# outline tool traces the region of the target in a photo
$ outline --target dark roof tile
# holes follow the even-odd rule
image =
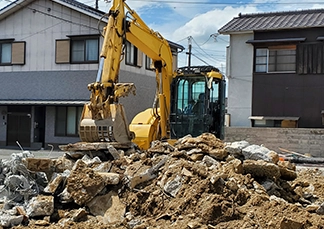
[[[324,27],[324,9],[313,9],[311,10],[292,11],[282,12],[261,13],[253,14],[244,14],[246,15],[239,14],[239,16],[234,18],[221,28],[217,31],[222,34],[228,34],[237,32],[252,31],[270,30],[287,29],[304,28],[319,27]]]

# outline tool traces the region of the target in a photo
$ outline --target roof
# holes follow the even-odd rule
[[[75,106],[79,105],[83,105],[89,102],[90,101],[78,100],[0,100],[0,105],[51,105],[49,106],[58,105],[75,105]]]
[[[217,31],[222,34],[228,34],[237,33],[258,31],[271,30],[294,29],[308,28],[317,27],[324,27],[324,9],[313,9],[311,10],[290,11],[282,12],[261,13],[253,14],[239,14],[239,16],[234,18],[221,28]]]
[[[70,8],[90,16],[100,19],[105,13],[106,12],[101,11],[82,3],[75,0],[52,0],[52,1]],[[15,0],[1,9],[0,10],[0,19],[1,19],[11,14],[28,5],[34,1],[35,0]]]

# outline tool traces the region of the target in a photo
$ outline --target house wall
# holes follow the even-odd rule
[[[73,71],[98,70],[98,63],[86,64],[55,64],[55,41],[59,39],[68,39],[67,35],[80,35],[99,34],[98,27],[98,19],[89,16],[51,1],[44,1],[40,0],[33,2],[27,6],[0,21],[0,39],[6,39],[13,38],[17,41],[22,41],[26,42],[25,65],[0,66],[0,72],[23,71]],[[121,69],[141,74],[153,76],[152,71],[146,71],[144,63],[142,68],[126,65],[124,59],[121,64]],[[104,40],[101,36],[99,48]],[[101,23],[101,29],[105,24]],[[143,53],[143,62],[145,55]]]
[[[235,34],[231,35],[230,46],[228,51],[231,58],[229,62],[229,67],[227,67],[229,71],[228,78],[228,104],[227,111],[230,116],[230,126],[250,126],[250,120],[248,119],[251,114],[252,81],[253,65],[253,46],[249,44],[246,44],[246,41],[253,38],[253,34]]]
[[[298,74],[298,68],[301,67],[297,60],[296,63],[297,68],[295,73],[284,73],[280,72],[276,73],[253,73],[253,99],[252,116],[280,116],[299,117],[298,126],[300,128],[323,128],[322,117],[322,112],[324,109],[324,96],[323,92],[324,84],[324,74],[312,74],[314,73],[302,74]],[[312,29],[275,31],[269,32],[259,32],[255,34],[255,39],[261,40],[264,39],[277,39],[291,37],[297,37],[306,38],[306,41],[301,42],[306,45],[309,43],[313,44],[322,42],[317,40],[318,37],[323,35],[323,29],[313,28]],[[320,50],[316,55],[309,54],[308,62],[312,64],[312,60],[317,60],[317,58],[321,58],[323,51]],[[296,56],[296,60],[300,58],[305,58],[299,56],[299,51],[297,46]],[[255,44],[262,47],[263,44]]]

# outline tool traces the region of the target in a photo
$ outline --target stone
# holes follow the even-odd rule
[[[8,228],[13,226],[17,226],[17,225],[21,224],[24,218],[24,216],[22,215],[12,215],[4,214],[0,212],[1,213],[0,216],[0,226]]]
[[[164,186],[164,191],[169,194],[173,197],[176,197],[177,194],[180,189],[182,184],[181,181],[182,177],[178,175],[175,178],[175,179],[167,181],[165,185]]]
[[[123,221],[125,217],[126,210],[126,206],[120,200],[116,192],[112,191],[111,191],[106,195],[108,195],[110,196],[110,200],[107,202],[110,203],[108,208],[105,213],[103,217],[103,222],[106,223],[119,223]]]
[[[59,174],[53,174],[52,180],[50,182],[45,188],[44,191],[45,193],[49,193],[54,194],[60,185],[63,181],[64,179],[63,175]]]
[[[29,202],[27,207],[26,212],[29,217],[44,216],[49,216],[53,214],[54,210],[54,198],[53,196],[49,196],[39,195],[37,196],[32,198]]]
[[[82,160],[78,160],[73,167],[70,175],[67,179],[67,183],[66,187],[68,191],[76,204],[82,206],[88,202],[98,194],[105,187],[105,183],[104,179],[100,175],[89,168],[87,166]]]
[[[62,173],[67,170],[72,170],[73,164],[74,166],[74,161],[67,158],[68,157],[61,156],[63,157],[60,157],[54,161],[55,172],[58,173]]]
[[[281,174],[280,171],[279,166],[275,165],[276,164],[271,163],[261,160],[256,161],[254,160],[245,160],[243,163],[243,168],[244,174],[251,174],[253,178],[254,177],[261,177],[268,178],[272,180],[276,180],[280,178]]]
[[[218,160],[223,160],[228,156],[228,152],[224,149],[213,149],[209,151],[209,155],[214,158]]]
[[[314,204],[310,204],[312,205],[308,205],[305,207],[305,211],[306,210],[309,212],[313,213],[317,211],[320,207],[321,206]]]
[[[281,220],[280,225],[280,229],[302,229],[303,227],[303,223],[301,223],[292,219],[289,219],[285,217]]]
[[[324,203],[322,203],[316,211],[316,213],[320,215],[324,215]]]
[[[210,156],[206,155],[205,155],[202,160],[205,164],[209,167],[213,165],[219,166],[217,165],[221,164],[216,160]]]
[[[99,164],[92,167],[93,171],[98,172],[109,172],[111,170],[112,164],[111,162],[103,162]]]
[[[257,145],[252,145],[245,147],[242,151],[242,153],[245,159],[258,160],[262,160],[271,161],[270,158],[266,155],[271,151],[265,147]]]
[[[278,153],[277,153],[274,151],[269,151],[266,155],[270,160],[272,163],[277,164],[279,160],[279,156]]]
[[[98,172],[98,173],[104,180],[105,185],[115,185],[119,183],[120,181],[120,175],[116,173],[102,172]]]
[[[245,148],[250,145],[247,141],[236,141],[238,142],[234,142],[226,144],[224,148],[229,154],[237,158],[241,158],[243,156],[242,151],[243,148]]]

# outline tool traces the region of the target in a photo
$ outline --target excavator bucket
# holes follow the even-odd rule
[[[85,104],[82,114],[79,130],[79,134],[81,141],[86,142],[109,142],[130,143],[132,139],[132,136],[129,130],[123,106],[120,104],[110,104],[109,116],[105,119],[97,119],[95,121],[92,117],[91,111],[88,104]]]

